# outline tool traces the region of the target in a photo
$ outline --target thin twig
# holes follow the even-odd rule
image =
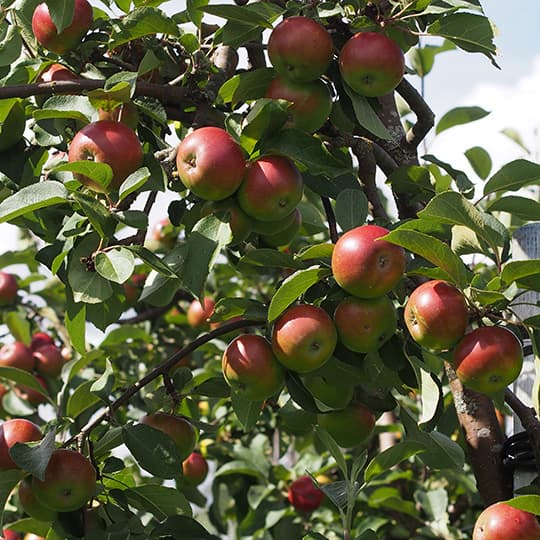
[[[337,224],[334,212],[330,201],[328,197],[321,197],[321,198],[326,215],[327,219],[330,236],[332,243],[336,243],[338,239]]]

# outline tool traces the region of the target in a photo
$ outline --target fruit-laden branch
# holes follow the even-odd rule
[[[527,433],[532,446],[536,464],[538,470],[540,473],[540,422],[534,409],[526,405],[508,388],[505,389],[505,401],[518,417],[524,429]]]
[[[203,334],[175,353],[141,379],[127,389],[105,409],[98,415],[87,423],[78,433],[64,442],[63,446],[66,447],[73,443],[75,440],[87,437],[89,433],[103,421],[111,417],[113,413],[121,407],[127,404],[131,398],[151,382],[169,372],[180,360],[194,351],[199,347],[207,343],[220,336],[239,329],[257,326],[263,326],[267,323],[266,319],[243,319],[226,323],[208,333]]]
[[[450,364],[446,363],[445,367],[454,401],[457,416],[465,437],[466,445],[480,495],[486,505],[506,499],[512,496],[504,482],[504,475],[502,457],[503,434],[497,420],[494,406],[492,400],[488,397],[464,387]]]

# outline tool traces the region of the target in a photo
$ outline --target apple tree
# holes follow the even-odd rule
[[[0,352],[0,495],[4,538],[91,539],[325,539],[470,538],[503,538],[487,514],[474,525],[483,508],[512,499],[501,514],[526,516],[509,540],[538,540],[540,505],[534,484],[516,498],[503,459],[504,417],[515,412],[526,429],[531,452],[540,465],[540,424],[535,413],[507,388],[521,373],[524,354],[540,359],[539,315],[520,316],[517,308],[540,289],[539,259],[517,260],[510,241],[516,228],[540,220],[539,202],[527,191],[540,180],[540,165],[524,157],[493,171],[491,155],[481,146],[465,149],[471,174],[420,150],[436,121],[420,90],[439,53],[480,54],[497,67],[493,29],[478,0],[362,0],[341,2],[106,0],[0,0],[0,223],[18,237],[16,249],[0,254],[0,311],[3,331]],[[479,107],[460,107],[436,119],[437,133],[488,114]]]

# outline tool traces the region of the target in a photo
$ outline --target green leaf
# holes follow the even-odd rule
[[[251,139],[250,146],[255,147],[259,140],[264,138],[274,133],[283,127],[288,118],[288,114],[289,105],[281,100],[276,100],[268,98],[263,98],[257,100],[249,112],[245,119],[242,130],[242,138]]]
[[[240,391],[233,389],[231,392],[231,401],[233,410],[246,432],[250,431],[255,425],[261,413],[263,402],[261,401],[253,401],[245,398]]]
[[[4,316],[4,322],[7,326],[11,334],[15,339],[15,340],[29,345],[31,340],[31,331],[30,324],[27,317],[27,314],[21,311],[8,311]]]
[[[515,143],[528,154],[532,154],[530,150],[525,144],[519,132],[513,128],[504,128],[499,132],[504,135]]]
[[[423,159],[431,162],[437,165],[448,173],[454,181],[455,181],[459,191],[466,197],[470,199],[475,195],[475,185],[470,180],[464,171],[456,169],[449,164],[438,159],[431,155],[424,155]]]
[[[113,49],[125,43],[148,35],[163,34],[174,36],[179,36],[179,29],[172,18],[159,9],[152,7],[141,7],[132,11],[113,27],[113,31],[110,38],[109,49]]]
[[[86,354],[86,304],[79,302],[80,303],[74,302],[72,288],[67,285],[66,288],[66,303],[65,324],[72,344],[74,348],[79,354]]]
[[[540,221],[540,203],[530,198],[510,195],[506,195],[496,200],[488,206],[486,210],[491,213],[497,211],[502,212],[506,212],[522,220],[535,222]]]
[[[72,118],[80,121],[84,124],[90,123],[95,114],[95,110],[86,96],[64,94],[60,95],[54,95],[47,99],[42,110],[33,111],[36,118],[43,114],[43,118]]]
[[[84,161],[76,161],[62,164],[53,168],[52,171],[57,172],[70,172],[88,177],[105,189],[109,185],[113,177],[113,172],[111,167],[109,164],[100,162],[86,160]]]
[[[146,167],[142,167],[127,177],[121,185],[119,189],[119,200],[124,200],[127,196],[141,188],[147,181],[151,176],[150,170]]]
[[[47,391],[33,375],[27,371],[11,367],[0,366],[0,377],[14,382],[20,385],[28,387],[38,392],[50,401],[51,399],[47,392]]]
[[[264,17],[258,14],[255,10],[247,9],[243,6],[227,5],[208,5],[202,8],[203,11],[212,15],[229,20],[247,24],[254,26],[270,29],[272,28],[272,24]]]
[[[101,402],[100,398],[90,391],[94,381],[85,381],[75,389],[68,399],[66,407],[66,414],[68,417],[75,418],[95,405]]]
[[[17,443],[10,449],[10,454],[13,460],[20,468],[35,476],[42,481],[44,480],[45,470],[52,454],[56,450],[55,439],[55,429],[47,432],[39,444]]]
[[[488,152],[481,147],[476,146],[469,149],[465,151],[465,155],[474,171],[481,179],[485,180],[491,172],[492,165],[492,161],[490,156]]]
[[[429,74],[433,67],[436,55],[443,52],[455,49],[455,45],[446,39],[442,46],[429,45],[422,47],[417,47],[410,49],[408,56],[413,68],[421,78]]]
[[[433,264],[445,272],[448,280],[454,283],[461,288],[466,287],[469,281],[471,273],[464,264],[462,260],[453,252],[447,244],[436,238],[417,231],[398,228],[386,235],[384,239],[390,242],[401,246],[409,251],[419,255]]]
[[[444,114],[436,125],[436,133],[438,134],[452,127],[468,123],[479,120],[491,114],[480,107],[471,106],[473,107],[457,107]]]
[[[498,191],[516,191],[528,185],[537,185],[540,180],[540,164],[523,159],[519,159],[506,164],[489,179],[484,186],[484,196]]]
[[[111,363],[107,358],[106,363],[106,368],[104,372],[97,381],[93,382],[93,383],[90,387],[90,392],[94,394],[100,398],[106,403],[108,403],[111,397],[111,394],[115,384],[115,376],[113,368]]]
[[[174,270],[160,258],[152,252],[146,248],[142,246],[138,245],[132,245],[130,246],[126,246],[126,249],[130,250],[147,264],[153,269],[167,277],[174,278],[178,277]]]
[[[503,283],[507,286],[515,282],[518,287],[527,289],[540,290],[540,259],[530,259],[528,260],[508,262],[504,267],[500,276]]]
[[[240,264],[247,264],[267,268],[291,268],[296,269],[303,268],[304,264],[297,262],[290,254],[278,251],[274,249],[266,248],[261,248],[246,252],[240,260]]]
[[[14,489],[19,482],[26,475],[23,471],[17,470],[4,470],[0,476],[0,522],[4,524],[4,511],[7,505],[9,499]]]
[[[380,453],[370,461],[365,470],[364,475],[364,481],[367,483],[377,476],[389,470],[397,464],[418,454],[425,451],[425,447],[421,443],[414,441],[404,440]]]
[[[7,29],[0,43],[0,67],[9,66],[15,62],[20,56],[22,48],[22,41],[19,27],[12,23]]]
[[[214,311],[210,319],[211,322],[216,321],[225,321],[237,317],[241,317],[249,319],[257,319],[266,320],[267,314],[267,309],[264,304],[257,301],[241,297],[235,298],[223,298],[218,301],[214,307]]]
[[[167,537],[171,537],[177,540],[219,540],[219,537],[211,534],[196,520],[186,516],[175,515],[170,517],[155,527],[151,533],[153,538]]]
[[[184,514],[191,515],[191,509],[188,499],[177,489],[158,485],[146,484],[124,490],[123,493],[130,505],[142,511],[148,512],[154,515],[157,519],[161,521],[168,517]]]
[[[252,71],[248,71],[234,76],[227,80],[221,87],[218,94],[219,98],[225,103],[232,103],[234,107],[237,102],[254,100],[263,97],[269,84],[275,76],[275,71],[270,68],[261,68]]]
[[[161,431],[144,424],[140,424],[122,426],[122,439],[139,466],[151,474],[163,479],[172,479],[178,476],[182,461],[180,452],[174,441],[168,435]]]
[[[67,202],[68,200],[69,192],[62,183],[54,181],[45,181],[37,184],[27,186],[3,200],[0,204],[0,223],[12,220],[18,217],[42,208]]]
[[[520,495],[508,500],[504,502],[511,506],[536,515],[540,515],[540,495],[530,494],[532,495]]]
[[[437,470],[448,468],[458,470],[462,470],[465,462],[465,455],[461,446],[442,433],[434,431],[430,433],[419,431],[411,436],[411,440],[418,442],[424,446],[426,450],[418,457],[430,468]]]
[[[73,23],[74,9],[75,2],[72,0],[45,0],[46,2],[51,19],[59,34]]]
[[[368,201],[363,191],[359,189],[353,190],[348,189],[341,191],[336,200],[335,209],[336,220],[344,232],[361,225],[365,223],[368,213]]]
[[[313,285],[331,275],[331,270],[327,268],[313,267],[307,269],[298,271],[287,278],[282,284],[273,296],[269,307],[268,320],[270,322],[276,319],[280,314]]]
[[[130,278],[133,273],[135,265],[135,260],[132,252],[124,247],[111,250],[99,252],[95,258],[95,266],[96,270],[100,275],[109,280],[120,284],[124,283]]]
[[[74,192],[72,195],[73,199],[80,205],[82,213],[87,216],[94,230],[99,234],[101,238],[107,238],[107,239],[113,235],[116,228],[117,223],[113,216],[103,204],[93,196],[82,192]]]
[[[314,430],[316,435],[326,448],[335,460],[337,465],[342,472],[343,476],[346,480],[349,478],[349,473],[346,461],[342,451],[339,446],[329,433],[325,430],[319,426],[315,426]]]
[[[351,101],[358,124],[366,129],[374,135],[384,140],[391,140],[391,136],[386,127],[373,109],[368,99],[355,92],[349,86],[344,83],[344,88]]]

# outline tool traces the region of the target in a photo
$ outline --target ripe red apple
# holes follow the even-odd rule
[[[377,350],[392,337],[397,327],[397,314],[393,303],[386,295],[381,297],[366,299],[354,297],[347,297],[340,302],[334,311],[334,320],[340,340],[347,348],[355,352],[366,353]]]
[[[540,540],[540,526],[535,515],[531,513],[515,508],[503,502],[497,502],[484,509],[477,519],[473,531],[472,540]]]
[[[404,56],[402,51],[396,43],[383,34],[372,32],[360,32],[351,37],[344,45],[339,56],[339,65],[341,74],[344,80],[355,92],[368,97],[375,97],[384,95],[394,90],[401,80],[404,73]]]
[[[17,395],[35,407],[42,403],[46,403],[47,399],[44,395],[36,390],[25,385],[17,385],[14,390]],[[47,393],[48,391],[45,379],[40,375],[35,375],[35,378],[44,389]]]
[[[93,16],[92,7],[87,0],[75,0],[73,19],[70,25],[63,29],[59,34],[57,28],[51,18],[47,4],[44,2],[38,5],[35,10],[32,17],[32,29],[38,43],[47,49],[59,55],[63,54],[79,45],[85,35],[93,24]]]
[[[20,540],[20,535],[16,532],[12,530],[8,529],[4,529],[3,532],[3,539],[6,540]]]
[[[182,462],[183,478],[184,482],[189,485],[196,486],[202,483],[205,479],[208,473],[208,464],[205,458],[199,452],[193,452]]]
[[[225,380],[230,386],[239,390],[245,398],[255,401],[264,400],[277,393],[284,384],[284,372],[283,368],[276,358],[268,341],[262,336],[250,334],[242,334],[234,339],[227,347],[222,358],[222,370]]]
[[[32,371],[35,365],[35,360],[32,355],[30,348],[23,343],[18,341],[4,345],[0,350],[0,366],[7,367],[12,367],[27,371]]]
[[[373,298],[383,296],[392,289],[401,279],[405,270],[405,253],[404,248],[379,239],[390,231],[377,225],[364,225],[349,230],[339,238],[335,245],[332,256],[331,264],[334,277],[339,286],[351,294],[363,298]]]
[[[34,352],[39,348],[46,345],[54,345],[54,339],[48,334],[44,332],[37,332],[32,335],[30,346],[31,351]]]
[[[261,221],[277,221],[292,213],[303,196],[303,180],[299,171],[293,162],[286,157],[274,155],[259,158],[248,165],[246,174],[237,194],[238,201],[240,206],[248,216]]]
[[[190,421],[182,417],[160,412],[157,412],[146,415],[141,418],[140,422],[151,427],[159,430],[168,435],[174,442],[179,451],[182,460],[186,459],[194,449],[197,439],[197,433],[194,427]]]
[[[275,322],[272,333],[272,349],[279,362],[288,369],[301,373],[307,373],[320,367],[330,359],[334,351],[337,341],[337,333],[336,328],[331,318],[322,308],[313,305],[301,304],[288,308]]]
[[[148,274],[142,273],[134,273],[123,285],[124,294],[125,294],[126,301],[130,306],[135,305],[144,287],[145,282]]]
[[[328,407],[334,409],[344,409],[351,401],[354,394],[354,385],[345,381],[337,385],[327,379],[325,376],[314,373],[308,373],[302,377],[304,385],[312,395],[316,399]]]
[[[375,424],[375,417],[372,411],[364,405],[358,402],[353,402],[343,409],[319,414],[317,416],[318,424],[330,434],[340,446],[348,448],[358,446],[364,443],[372,434]]]
[[[293,16],[285,19],[274,28],[270,36],[268,44],[268,53],[270,61],[277,72],[291,80],[302,82],[318,79],[327,69],[332,59],[333,51],[333,43],[330,35],[324,26],[312,19],[302,16]]]
[[[38,426],[32,422],[28,420],[20,418],[15,418],[4,422],[0,426],[0,470],[17,469],[19,468],[12,459],[8,450],[18,442],[24,443],[33,441],[37,441],[42,438],[42,434]]]
[[[82,184],[95,191],[106,193],[117,190],[127,177],[141,167],[143,160],[143,152],[141,144],[135,132],[121,122],[103,120],[90,123],[77,132],[70,145],[68,156],[69,162],[82,161],[88,160],[107,164],[113,169],[113,178],[108,187],[100,185],[88,177],[78,174],[74,175]]]
[[[31,517],[40,521],[46,522],[50,522],[54,521],[58,513],[41,504],[36,498],[32,488],[32,476],[27,476],[19,483],[18,490],[18,496],[22,509]]]
[[[496,393],[504,389],[517,378],[521,370],[523,362],[523,350],[520,342],[513,332],[500,326],[479,327],[468,334],[458,343],[454,351],[453,364],[457,375],[464,385],[476,391],[489,395]]]
[[[330,114],[332,107],[332,98],[328,86],[320,79],[303,83],[290,81],[286,78],[277,76],[270,84],[266,92],[266,97],[274,99],[281,99],[286,100],[292,103],[289,109],[290,119],[287,126],[311,133],[315,132],[323,126]]]
[[[88,458],[76,451],[68,449],[58,449],[53,452],[45,470],[43,481],[34,476],[32,480],[32,489],[36,498],[41,504],[54,511],[61,512],[69,512],[82,507],[93,497],[96,491],[96,470]]]
[[[288,489],[287,497],[289,501],[297,511],[308,513],[318,509],[324,499],[324,495],[323,491],[316,487],[311,477],[307,475],[298,478],[291,483]]]
[[[442,280],[431,280],[420,285],[413,291],[408,300],[404,312],[404,319],[407,327],[413,339],[425,348],[433,350],[446,350],[454,346],[456,342],[464,336],[468,322],[468,309],[466,300],[462,292],[452,284]]]
[[[53,345],[44,345],[33,352],[33,357],[35,361],[35,370],[39,373],[47,376],[56,377],[60,375],[64,363],[64,359],[60,350],[56,345],[52,344]]]
[[[51,82],[62,81],[77,81],[81,78],[74,73],[67,67],[59,63],[54,63],[42,72],[39,77],[39,81],[47,83]]]
[[[190,191],[202,199],[215,201],[225,199],[233,194],[241,184],[245,171],[245,157],[241,148],[231,135],[221,128],[209,126],[197,129],[192,132],[183,139],[178,146],[177,153],[177,167],[180,180]]]
[[[213,313],[215,305],[215,299],[208,297],[204,297],[202,305],[198,299],[194,299],[190,304],[186,314],[188,323],[192,328],[204,327],[208,325],[208,320]]]
[[[18,285],[16,277],[12,274],[4,271],[0,271],[0,306],[4,306],[9,305],[13,303],[17,295],[18,289]]]

